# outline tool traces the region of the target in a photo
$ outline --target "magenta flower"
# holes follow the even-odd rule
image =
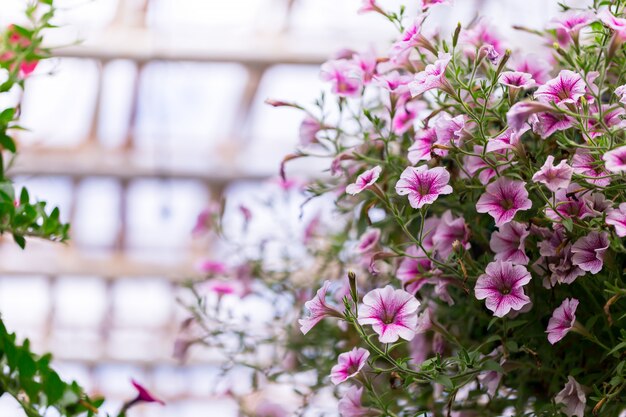
[[[427,276],[431,271],[432,265],[430,260],[422,249],[415,246],[410,246],[406,252],[408,256],[404,257],[401,262],[396,273],[397,278],[402,282],[404,289],[412,294],[416,294],[423,286],[429,282]]]
[[[557,394],[555,398],[555,403],[562,404],[566,407],[562,410],[568,417],[585,417],[586,396],[582,387],[572,376],[568,376],[568,381],[562,391]]]
[[[451,0],[421,0],[422,5],[421,7],[423,10],[428,9],[436,5],[449,5],[451,4]]]
[[[342,417],[370,417],[380,414],[375,411],[367,408],[362,405],[362,400],[363,388],[358,388],[355,386],[351,386],[342,398],[338,401],[338,410],[341,416]]]
[[[433,52],[434,48],[430,42],[421,33],[421,26],[422,20],[418,18],[413,21],[413,23],[406,28],[399,40],[392,45],[390,54],[392,61],[397,63],[410,52],[411,49],[417,47],[421,47]]]
[[[626,19],[622,18],[618,18],[613,15],[609,10],[610,9],[606,9],[599,13],[598,12],[598,16],[602,22],[608,27],[613,30],[618,38],[622,40],[626,39]]]
[[[357,252],[362,253],[366,253],[374,249],[380,238],[381,234],[380,229],[376,228],[371,228],[366,231],[361,237],[357,246]]]
[[[620,99],[620,103],[625,104],[626,104],[626,85],[622,85],[618,87],[617,87],[614,92]]]
[[[485,273],[478,277],[475,288],[475,295],[478,300],[486,299],[486,307],[493,312],[495,316],[502,317],[512,310],[518,311],[531,302],[530,299],[524,292],[523,286],[529,283],[531,279],[531,275],[524,266],[498,260],[487,265]]]
[[[532,208],[532,203],[528,197],[528,193],[526,189],[523,181],[512,180],[505,177],[500,177],[494,182],[490,184],[486,187],[486,192],[481,195],[476,205],[477,212],[482,213],[487,213],[494,218],[496,226],[499,227],[504,224],[510,222],[518,211],[524,211]]]
[[[137,392],[137,396],[132,400],[127,402],[122,406],[122,410],[120,412],[121,415],[134,406],[141,403],[157,403],[164,406],[165,402],[161,400],[156,397],[143,386],[134,380],[130,380],[133,386]]]
[[[514,221],[512,221],[501,226],[498,231],[492,233],[490,241],[490,248],[495,254],[495,260],[507,261],[516,264],[526,265],[530,261],[525,252],[525,241],[530,233],[524,225]]]
[[[433,89],[440,89],[448,93],[453,93],[452,88],[445,77],[447,67],[452,57],[449,53],[442,53],[434,63],[427,65],[424,71],[416,74],[414,80],[408,85],[412,96],[414,97]]]
[[[396,70],[380,75],[374,76],[375,83],[382,88],[392,93],[400,95],[409,92],[408,85],[412,79],[411,75],[405,74],[401,74]]]
[[[626,203],[621,203],[618,209],[613,209],[609,210],[606,216],[606,224],[614,226],[616,233],[619,237],[626,237]]]
[[[582,77],[578,74],[568,70],[562,70],[557,77],[549,81],[538,88],[534,95],[540,102],[547,103],[554,103],[559,106],[578,103],[579,99],[585,95],[586,89],[585,82]]]
[[[534,54],[530,54],[526,55],[512,55],[509,61],[509,67],[515,71],[527,73],[531,74],[536,83],[545,83],[549,78],[549,74],[552,68],[550,64],[546,60],[539,57]]]
[[[309,316],[302,319],[299,319],[300,329],[305,335],[317,324],[323,319],[327,317],[336,317],[340,318],[342,317],[341,313],[326,302],[326,295],[331,284],[331,282],[327,280],[317,292],[314,298],[306,302],[304,306],[309,312]]]
[[[353,195],[355,195],[361,192],[374,184],[378,179],[380,175],[382,169],[380,166],[376,166],[368,170],[367,170],[358,176],[355,183],[351,184],[346,187],[346,193]]]
[[[587,202],[587,196],[582,194],[581,190],[585,190],[576,183],[571,183],[567,189],[559,189],[555,194],[555,206],[556,212],[552,207],[547,207],[545,211],[546,216],[556,222],[560,221],[564,218],[570,218],[574,220],[582,219],[594,215]]]
[[[371,12],[380,12],[381,10],[379,6],[377,5],[376,0],[362,0],[362,4],[358,11],[357,11],[359,14]]]
[[[474,155],[465,155],[463,158],[463,165],[464,169],[461,175],[464,177],[472,178],[478,176],[478,180],[483,184],[489,183],[498,173],[488,162],[491,158],[488,157],[484,158],[481,155],[483,151],[483,145],[474,145],[473,149]]]
[[[549,112],[545,112],[543,113],[539,113],[535,116],[532,124],[534,132],[538,134],[542,139],[546,139],[558,131],[562,131],[571,128],[574,124],[574,119],[568,115]]]
[[[482,46],[491,46],[498,54],[502,54],[505,50],[500,35],[484,20],[479,20],[469,28],[461,32],[460,43],[464,45],[463,52],[464,54],[472,59],[476,58],[476,53]]]
[[[450,146],[451,144],[458,145],[463,136],[466,125],[466,116],[460,115],[453,118],[444,112],[436,121],[434,126],[437,138],[437,145]]]
[[[432,157],[433,154],[440,156],[444,156],[447,155],[447,150],[434,148],[437,141],[437,136],[435,128],[431,127],[417,133],[415,137],[414,142],[408,149],[408,159],[412,164],[416,164],[420,161],[429,161]]]
[[[303,120],[300,125],[299,132],[300,145],[307,146],[317,142],[316,134],[322,129],[320,122],[316,119],[309,115],[307,115]]]
[[[455,218],[450,210],[447,210],[442,216],[437,228],[434,233],[433,240],[436,244],[438,256],[445,260],[452,253],[454,242],[458,242],[460,246],[467,250],[472,246],[469,242],[470,234],[470,230],[463,217]]]
[[[576,319],[575,313],[579,303],[577,299],[574,298],[570,299],[565,299],[559,307],[555,309],[549,321],[546,333],[548,333],[548,341],[552,344],[554,344],[562,339],[573,327]]]
[[[359,95],[362,85],[362,80],[359,73],[361,71],[351,62],[344,59],[338,59],[340,60],[328,61],[321,66],[320,73],[320,78],[324,81],[331,82],[332,86],[331,91],[339,96],[346,97],[354,97]]]
[[[554,156],[549,155],[541,169],[534,174],[532,178],[534,182],[543,183],[550,191],[555,192],[559,189],[567,189],[571,181],[571,178],[574,172],[572,167],[568,165],[566,160],[562,160],[558,165],[554,166]]]
[[[359,324],[364,325],[371,324],[374,331],[379,335],[379,339],[381,343],[391,343],[395,342],[400,338],[407,340],[411,340],[415,335],[417,323],[417,310],[421,303],[411,294],[403,290],[395,290],[389,285],[381,289],[375,289],[366,294],[363,298],[363,305],[359,310],[358,320]]]
[[[505,71],[501,73],[499,80],[500,83],[509,87],[519,89],[526,88],[530,88],[536,85],[535,80],[533,79],[531,74],[523,72],[515,71]]]
[[[577,240],[572,246],[571,250],[573,254],[572,260],[574,264],[584,271],[590,272],[594,274],[598,273],[602,268],[605,255],[609,245],[608,233],[604,232],[591,231],[588,235]]]
[[[574,169],[574,173],[591,178],[585,178],[586,182],[602,187],[606,186],[611,182],[610,178],[607,178],[607,174],[602,167],[600,162],[592,155],[588,149],[582,148],[576,149],[576,151],[572,159],[572,168]]]
[[[343,353],[338,356],[338,364],[332,367],[330,376],[332,383],[336,385],[344,381],[357,375],[359,372],[365,365],[370,354],[366,349],[354,347],[351,351]]]
[[[626,146],[622,146],[617,148],[603,154],[602,158],[605,162],[605,166],[608,171],[615,173],[626,172]]]
[[[408,167],[404,170],[395,186],[396,192],[400,195],[408,195],[410,205],[417,210],[426,204],[432,204],[441,195],[451,194],[453,191],[452,187],[448,184],[450,179],[450,175],[446,169],[442,167],[437,167],[429,169],[424,165],[417,167]]]

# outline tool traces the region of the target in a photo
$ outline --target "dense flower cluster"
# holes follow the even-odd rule
[[[399,38],[383,53],[345,51],[322,66],[321,77],[328,84],[338,106],[322,98],[312,110],[292,103],[270,102],[276,106],[296,107],[306,113],[301,130],[301,148],[284,159],[327,156],[332,177],[310,183],[308,191],[312,197],[330,195],[335,200],[336,216],[346,223],[341,231],[322,230],[317,219],[315,235],[328,244],[308,247],[321,266],[310,269],[306,283],[294,286],[294,308],[304,307],[300,324],[303,335],[289,333],[286,345],[299,361],[295,369],[313,368],[319,373],[314,392],[331,382],[338,385],[338,411],[343,416],[522,416],[619,416],[626,408],[626,281],[623,276],[626,265],[626,181],[626,19],[623,1],[595,1],[581,9],[567,8],[542,31],[530,30],[543,45],[529,52],[506,49],[506,41],[481,18],[449,34],[425,35],[432,7],[451,7],[451,1],[424,1],[413,16],[386,11],[376,0],[364,1],[360,12],[381,14],[400,30]],[[329,354],[339,359],[329,364],[320,359]]]

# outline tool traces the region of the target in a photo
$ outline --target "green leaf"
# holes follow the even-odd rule
[[[0,113],[0,124],[7,126],[8,124],[12,121],[15,114],[15,108],[8,108],[1,112]]]
[[[0,133],[0,146],[1,146],[5,149],[13,153],[17,152],[16,151],[16,146],[14,140],[9,136],[5,133]]]
[[[497,362],[493,360],[490,359],[483,362],[482,367],[485,370],[493,371],[501,373],[504,373],[504,370],[501,365]]]
[[[442,385],[450,390],[454,388],[454,383],[448,376],[441,374],[434,378],[434,381]]]
[[[43,390],[47,398],[48,405],[57,403],[63,396],[66,388],[66,385],[55,371],[51,370],[43,376]]]

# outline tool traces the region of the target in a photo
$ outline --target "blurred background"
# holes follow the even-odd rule
[[[9,328],[32,340],[37,351],[51,351],[62,376],[76,379],[91,392],[103,394],[109,399],[103,411],[117,410],[122,401],[133,396],[130,377],[137,379],[169,404],[164,408],[153,406],[133,409],[129,416],[235,416],[236,404],[219,394],[227,383],[220,378],[219,359],[198,351],[183,365],[172,358],[174,339],[185,314],[175,298],[184,295],[178,283],[196,274],[197,259],[212,257],[213,242],[193,239],[191,233],[197,214],[211,202],[225,196],[234,208],[276,188],[275,180],[281,158],[296,147],[302,114],[286,109],[275,109],[262,103],[267,97],[310,104],[325,87],[318,79],[318,66],[342,47],[363,50],[372,46],[381,54],[396,35],[392,27],[377,15],[357,15],[360,0],[57,0],[59,28],[49,32],[48,44],[55,47],[54,58],[41,63],[28,81],[21,124],[30,130],[19,137],[19,156],[11,171],[18,185],[27,185],[35,197],[60,207],[63,219],[72,223],[72,241],[64,246],[31,241],[23,254],[9,238],[0,242],[0,310]],[[455,8],[435,7],[435,18],[448,31],[459,21],[468,22],[478,11],[491,17],[512,46],[528,40],[525,36],[510,36],[512,23],[540,29],[558,9],[557,0],[456,0]],[[18,22],[26,0],[3,0],[0,6],[0,26]],[[21,416],[16,404],[4,399],[0,403],[0,415]],[[313,167],[300,166],[291,175],[309,176]],[[393,9],[402,1],[381,1],[382,5]],[[412,14],[416,1],[406,1]]]

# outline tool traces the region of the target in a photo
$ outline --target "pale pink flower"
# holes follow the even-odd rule
[[[524,266],[498,260],[487,265],[485,273],[478,277],[475,288],[475,295],[478,300],[486,299],[486,307],[493,312],[495,316],[500,317],[504,316],[512,310],[519,311],[525,306],[530,303],[530,299],[524,292],[523,286],[529,283],[531,279],[531,275]]]
[[[404,170],[395,186],[396,192],[400,195],[408,195],[410,205],[417,210],[426,204],[432,204],[441,195],[451,194],[453,191],[452,187],[448,184],[450,179],[450,175],[446,169],[442,167],[437,167],[429,169],[424,165],[417,167],[408,167]]]
[[[409,92],[408,84],[412,81],[412,76],[408,74],[401,74],[396,70],[380,75],[374,76],[375,83],[382,88],[383,88],[392,93],[399,95]]]
[[[380,414],[374,410],[366,408],[362,404],[362,400],[363,388],[358,388],[355,386],[351,386],[346,392],[344,396],[338,401],[338,410],[341,417],[371,417]]]
[[[364,325],[370,324],[375,332],[379,335],[379,339],[381,343],[391,343],[395,342],[400,338],[407,340],[411,340],[415,335],[417,323],[417,313],[420,303],[414,296],[403,290],[396,290],[392,287],[388,285],[382,289],[375,289],[366,294],[363,298],[363,306],[359,309],[358,320],[359,324]]]
[[[322,129],[322,127],[319,121],[310,115],[306,115],[300,125],[299,132],[300,145],[307,146],[317,142],[316,134]]]
[[[605,9],[597,15],[604,24],[615,32],[616,36],[622,40],[626,40],[626,19],[622,18],[617,18],[611,13],[609,9]]]
[[[532,178],[533,182],[538,182],[544,184],[550,191],[555,192],[559,189],[566,188],[569,186],[573,172],[573,168],[567,164],[567,160],[562,160],[558,165],[554,166],[554,156],[549,155],[541,169],[534,174]]]
[[[412,96],[414,97],[432,89],[440,89],[450,93],[453,91],[445,76],[447,67],[452,57],[449,53],[442,53],[434,63],[427,65],[424,71],[416,74],[414,80],[408,85]]]
[[[484,20],[480,20],[471,27],[461,32],[460,38],[460,42],[463,46],[463,53],[472,59],[476,57],[476,53],[483,45],[491,45],[497,53],[500,54],[504,53],[505,48],[504,47],[500,36],[493,27],[492,27]]]
[[[620,99],[620,103],[625,104],[626,104],[626,85],[622,85],[618,87],[617,87],[614,92]]]
[[[578,148],[576,151],[572,159],[572,168],[574,169],[574,173],[591,178],[585,178],[586,182],[602,187],[606,186],[611,182],[610,178],[607,178],[608,173],[603,169],[601,162],[597,160],[589,150],[584,148]]]
[[[332,86],[331,91],[339,96],[346,97],[355,97],[359,95],[362,85],[362,80],[359,74],[359,70],[354,63],[344,59],[338,59],[340,60],[328,61],[321,66],[320,77],[323,81],[331,82]]]
[[[536,83],[542,84],[548,81],[550,72],[552,68],[550,64],[546,60],[541,58],[534,54],[520,55],[517,54],[512,56],[509,61],[509,66],[512,70],[520,72],[529,73]]]
[[[587,203],[587,196],[582,194],[583,189],[576,183],[570,183],[567,189],[560,189],[555,192],[555,206],[556,212],[552,207],[547,207],[545,211],[546,216],[556,222],[560,221],[564,218],[570,218],[574,220],[582,219],[594,215]]]
[[[515,71],[505,71],[500,74],[499,82],[502,84],[512,88],[521,89],[525,88],[525,89],[533,87],[536,83],[531,74],[523,72]]]
[[[357,246],[357,252],[362,253],[366,253],[374,249],[380,239],[381,233],[380,229],[376,228],[371,228],[366,231],[361,237]]]
[[[226,266],[223,262],[210,260],[201,260],[197,266],[197,270],[203,273],[214,275],[225,274],[227,270]]]
[[[357,375],[362,368],[366,365],[370,352],[365,349],[354,347],[351,351],[343,353],[338,356],[338,363],[332,367],[330,376],[332,383],[336,385],[347,380]]]
[[[480,156],[483,151],[483,145],[474,145],[473,149],[474,155],[465,155],[463,158],[463,163],[464,171],[462,172],[462,176],[471,178],[476,176],[478,173],[478,179],[481,183],[486,184],[490,182],[497,174],[497,172],[487,161],[488,157],[484,158]]]
[[[402,283],[404,289],[412,294],[416,294],[425,284],[429,283],[428,274],[431,274],[432,265],[430,260],[422,249],[416,246],[412,246],[408,248],[406,252],[408,256],[403,258],[396,272],[396,276]]]
[[[247,293],[245,285],[241,282],[236,280],[228,280],[213,278],[203,282],[199,284],[199,292],[204,294],[212,292],[216,294],[220,297],[227,295],[232,295],[241,297]]]
[[[192,230],[192,236],[197,237],[202,236],[210,231],[213,225],[214,217],[219,214],[220,208],[217,203],[211,203],[208,207],[204,209],[199,213],[197,217],[196,222]]]
[[[569,417],[585,417],[586,397],[582,387],[572,376],[568,376],[568,381],[563,390],[558,393],[555,398],[556,403],[565,405],[562,411]]]
[[[416,164],[420,161],[429,161],[432,157],[433,154],[440,156],[444,156],[447,155],[447,150],[441,149],[433,148],[437,141],[437,135],[434,127],[430,127],[425,130],[422,130],[417,133],[415,137],[414,142],[408,149],[408,159],[412,164]]]
[[[578,37],[580,30],[589,25],[594,19],[593,13],[586,11],[568,10],[570,11],[564,13],[559,16],[552,19],[548,24],[547,29],[553,29],[565,31],[570,36],[575,39]]]
[[[564,114],[548,112],[539,113],[534,116],[533,127],[533,131],[539,135],[542,139],[546,139],[558,131],[566,130],[574,126],[575,120],[571,117]]]
[[[263,400],[255,407],[254,412],[254,417],[288,417],[289,415],[288,411],[281,405],[267,400]]]
[[[444,113],[436,120],[434,126],[437,138],[437,145],[449,146],[452,144],[458,146],[465,133],[467,119],[465,115],[461,115],[454,117]]]
[[[309,316],[302,319],[299,319],[300,329],[305,335],[317,324],[323,319],[327,317],[336,317],[341,318],[342,314],[336,309],[330,306],[326,301],[326,295],[331,285],[331,282],[327,280],[317,292],[314,298],[306,302],[304,306],[309,312]]]
[[[463,217],[455,218],[450,210],[447,210],[442,216],[433,237],[433,241],[436,242],[437,254],[443,259],[447,259],[452,252],[454,242],[458,242],[460,246],[467,250],[472,246],[469,242],[470,234],[470,230]]]
[[[370,12],[379,12],[382,10],[381,9],[376,2],[376,0],[362,0],[362,4],[358,11],[359,14]]]
[[[524,128],[531,115],[543,112],[549,112],[553,110],[550,106],[543,103],[531,101],[523,101],[516,103],[511,107],[507,113],[507,122],[510,128],[514,131],[518,131]]]
[[[414,120],[416,119],[419,111],[423,109],[424,105],[423,101],[413,101],[399,100],[396,109],[391,125],[392,131],[398,135],[401,135],[410,129],[413,125]]]
[[[399,40],[392,45],[390,54],[392,61],[397,63],[405,57],[407,57],[411,50],[416,47],[421,47],[434,52],[434,48],[430,42],[421,33],[421,27],[422,19],[416,18],[405,30]]]
[[[570,299],[565,299],[559,307],[555,309],[549,321],[548,326],[546,331],[548,340],[551,344],[554,344],[562,339],[571,329],[574,325],[576,318],[575,313],[579,303],[578,299],[572,298]]]
[[[528,264],[529,259],[525,252],[525,241],[530,233],[524,225],[515,221],[512,221],[501,226],[498,231],[492,233],[490,241],[490,248],[495,254],[495,260],[508,261],[515,264],[520,264],[524,265]]]
[[[510,128],[501,134],[494,138],[490,139],[487,144],[486,151],[489,152],[494,152],[506,149],[513,149],[518,147],[520,143],[521,137],[531,128],[527,125],[523,125],[519,130],[514,130]]]
[[[424,10],[434,6],[437,5],[449,5],[451,4],[451,0],[421,0],[421,4],[422,4],[421,8]]]
[[[621,146],[603,154],[602,157],[603,161],[605,161],[605,168],[609,171],[615,173],[626,172],[626,146]]]
[[[626,237],[626,203],[621,203],[617,209],[612,209],[608,211],[606,218],[606,224],[614,226],[616,234],[620,237]]]
[[[550,272],[544,276],[543,284],[545,288],[549,288],[554,287],[557,283],[562,284],[571,284],[579,277],[585,275],[585,271],[583,271],[572,263],[571,243],[568,242],[564,226],[556,225],[553,232],[544,237],[548,239],[539,242],[538,245],[541,258],[534,264],[535,270],[539,273]]]
[[[586,90],[586,84],[582,77],[578,74],[569,70],[562,70],[557,77],[547,82],[538,88],[534,95],[540,102],[547,103],[553,103],[559,106],[570,104],[577,104],[581,97],[585,96]]]
[[[483,193],[476,204],[477,213],[487,213],[493,217],[497,227],[510,222],[518,211],[524,211],[532,208],[532,203],[528,197],[528,193],[526,189],[523,181],[512,180],[505,177],[501,177],[487,186],[485,193]]]
[[[357,68],[360,72],[361,79],[365,85],[369,84],[375,76],[378,62],[376,53],[374,49],[370,47],[366,52],[358,53],[353,54],[352,59]]]
[[[572,260],[574,264],[583,270],[594,274],[598,273],[602,268],[605,255],[609,245],[608,233],[593,231],[586,236],[579,239],[573,244],[571,249],[573,256]]]
[[[351,184],[346,187],[346,193],[353,195],[355,195],[361,192],[374,184],[378,179],[382,170],[381,166],[376,166],[368,170],[367,170],[358,176],[355,183]]]

